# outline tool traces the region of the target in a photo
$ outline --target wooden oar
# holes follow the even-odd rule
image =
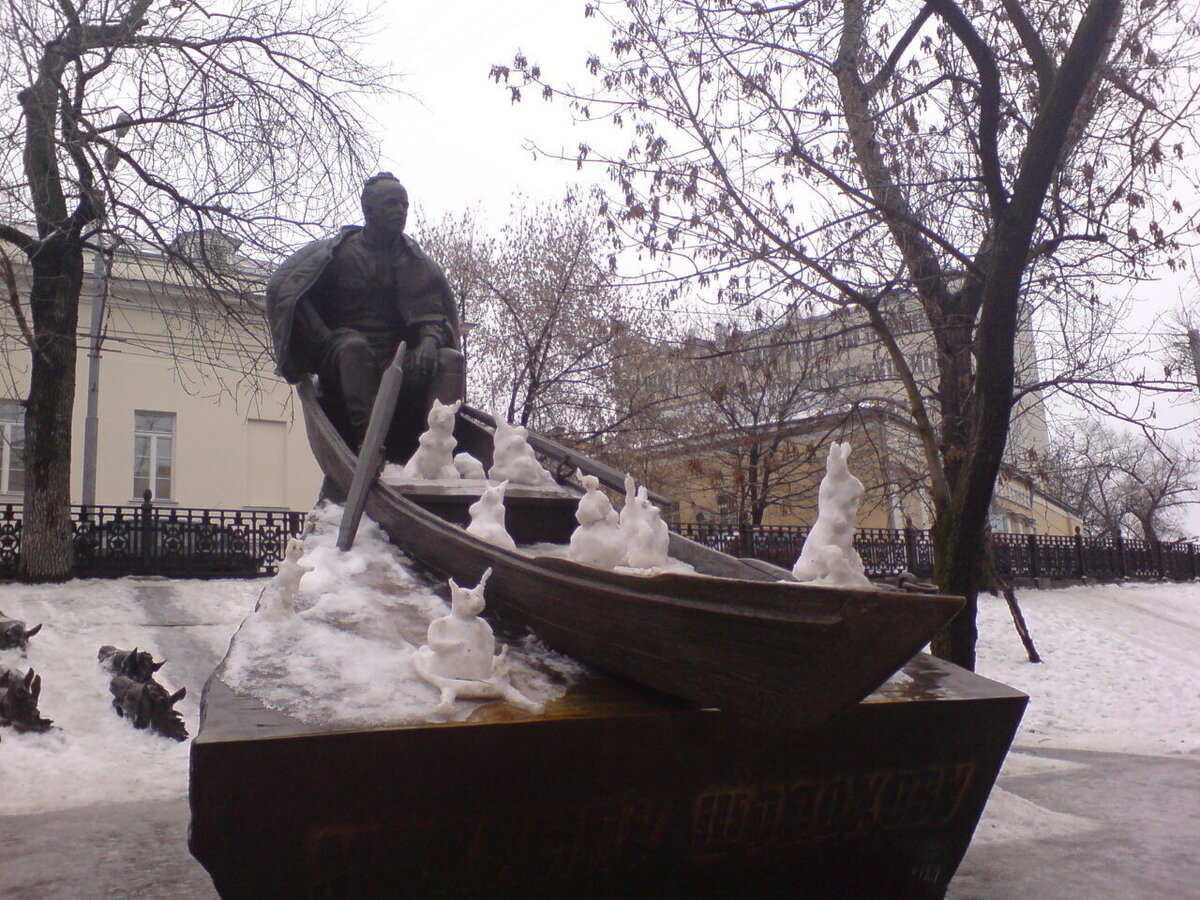
[[[370,486],[379,475],[383,465],[383,445],[392,420],[403,378],[402,365],[406,350],[406,344],[401,342],[391,363],[382,376],[345,504],[337,542],[339,549],[344,552],[349,551],[354,542]]]

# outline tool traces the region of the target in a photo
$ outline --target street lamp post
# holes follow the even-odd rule
[[[102,332],[109,286],[110,261],[107,257],[104,233],[98,236],[99,245],[93,252],[93,270],[96,286],[92,304],[89,340],[87,390],[87,408],[84,431],[82,486],[82,504],[87,507],[94,506],[96,501],[96,484],[98,437],[98,414],[100,359]],[[114,141],[119,141],[128,132],[132,118],[122,111],[115,122]],[[109,146],[102,165],[106,173],[113,173],[121,159],[114,146]]]
[[[108,265],[102,244],[93,253],[93,269],[96,285],[92,303],[88,358],[87,395],[87,408],[84,431],[82,484],[82,504],[87,507],[94,506],[96,501],[96,479],[98,436],[98,413],[100,358],[102,331],[108,288]]]

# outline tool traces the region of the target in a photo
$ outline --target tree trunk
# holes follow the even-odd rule
[[[936,519],[930,534],[934,553],[934,581],[942,592],[965,597],[965,606],[946,627],[933,639],[931,648],[934,654],[969,670],[974,670],[977,638],[976,618],[977,598],[980,586],[980,555],[972,550],[973,542],[965,539],[970,526],[962,521],[960,511],[948,510]],[[977,530],[982,534],[982,524]]]
[[[1144,539],[1152,546],[1159,542],[1159,539],[1153,518],[1153,513],[1149,516],[1138,518],[1143,531]]]
[[[72,576],[73,552],[70,500],[70,459],[72,412],[75,392],[76,338],[79,299],[83,277],[83,251],[77,242],[66,241],[53,251],[47,245],[33,260],[33,281],[30,294],[34,339],[30,380],[31,388],[25,415],[26,476],[19,577],[26,582],[62,581]]]

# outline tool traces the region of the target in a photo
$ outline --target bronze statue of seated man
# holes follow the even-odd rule
[[[409,204],[408,192],[390,172],[368,178],[362,193],[363,226],[344,227],[335,238],[311,243],[284,261],[267,286],[267,306],[279,374],[293,384],[309,374],[317,374],[322,405],[351,447],[357,450],[365,433],[381,377],[402,340],[407,344],[402,389],[385,446],[388,460],[405,462],[415,451],[433,397],[448,401],[462,396],[463,364],[459,348],[459,322],[454,298],[441,268],[405,233]]]

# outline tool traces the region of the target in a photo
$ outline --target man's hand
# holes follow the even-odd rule
[[[430,381],[436,374],[438,360],[439,348],[436,338],[431,336],[424,336],[420,341],[416,349],[409,358],[410,362],[409,368],[414,378],[420,381]]]

